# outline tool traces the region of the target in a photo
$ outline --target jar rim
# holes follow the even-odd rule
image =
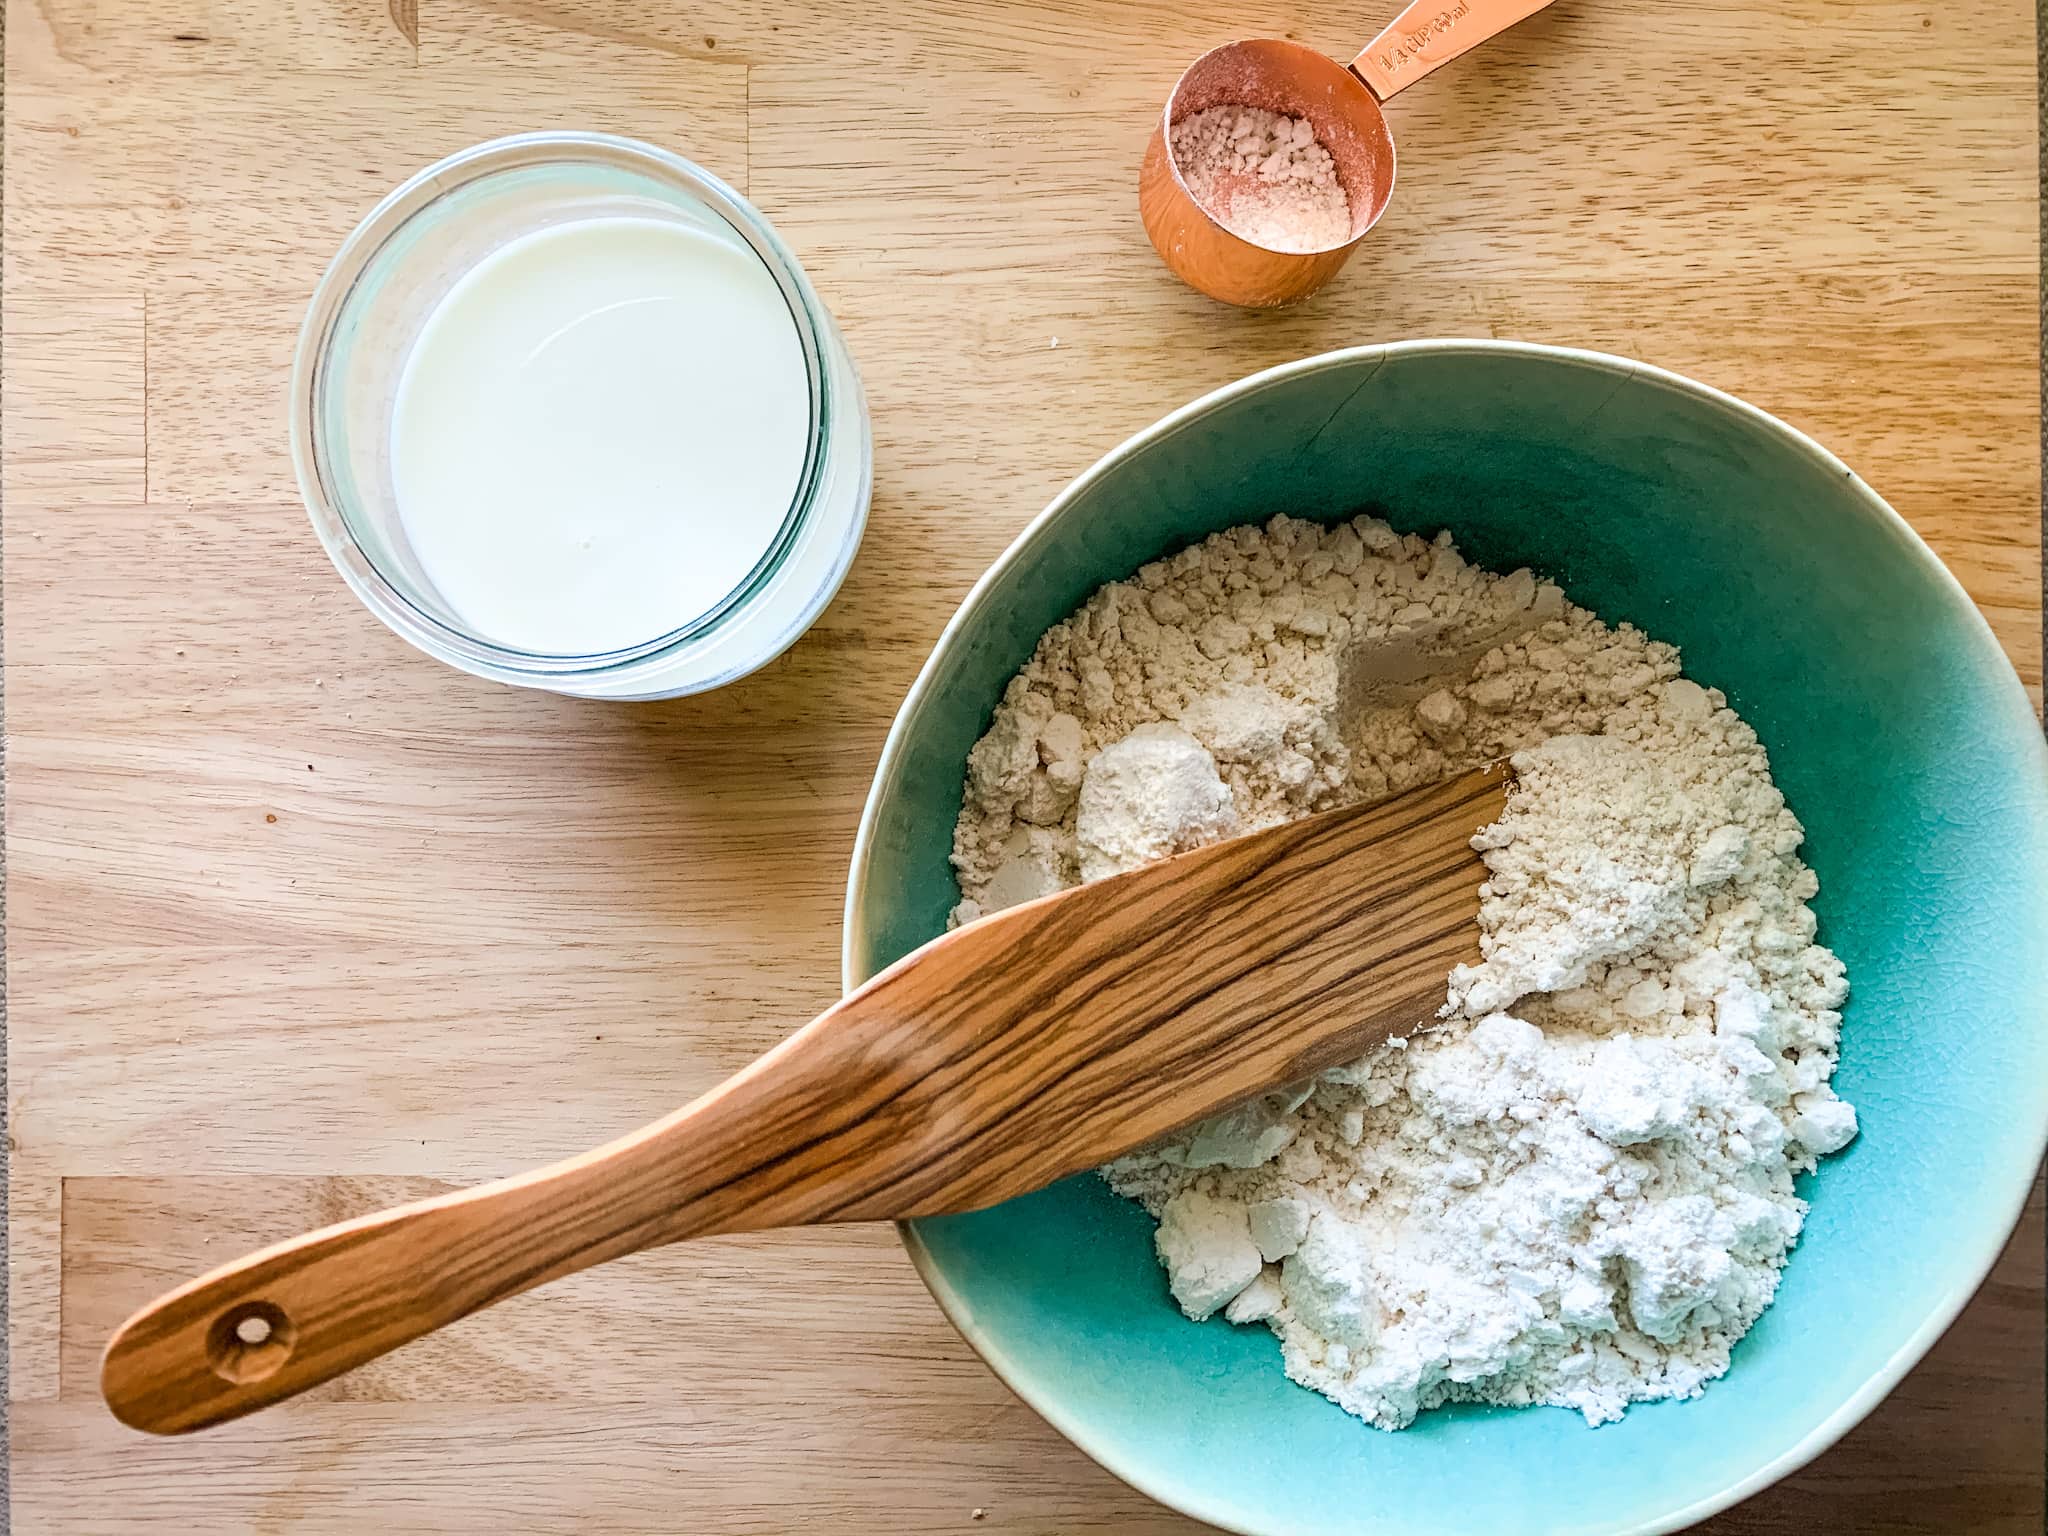
[[[299,333],[291,376],[291,452],[300,491],[322,545],[360,602],[410,643],[484,675],[540,684],[630,671],[666,661],[744,612],[773,579],[815,511],[835,402],[831,370],[825,366],[822,309],[798,262],[758,210],[726,182],[683,156],[639,140],[600,132],[561,130],[508,135],[459,150],[419,170],[382,198],[346,237],[315,289]],[[385,571],[356,533],[349,510],[354,498],[336,486],[321,420],[329,358],[360,285],[379,257],[421,217],[459,189],[499,175],[556,165],[594,165],[636,172],[691,198],[743,238],[781,291],[802,351],[809,390],[809,423],[805,459],[791,501],[776,534],[749,572],[716,604],[650,640],[597,654],[541,653],[502,644],[425,609]]]

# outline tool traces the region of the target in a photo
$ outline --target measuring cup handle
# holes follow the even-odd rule
[[[1359,53],[1349,67],[1382,102],[1436,69],[1550,4],[1552,0],[1415,0]]]

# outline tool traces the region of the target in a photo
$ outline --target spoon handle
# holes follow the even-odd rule
[[[695,1236],[868,1215],[834,1208],[831,1180],[810,1167],[809,1142],[826,1110],[863,1097],[861,1019],[837,1029],[831,1013],[723,1085],[664,1119],[600,1148],[535,1171],[333,1225],[244,1257],[159,1298],[125,1322],[106,1347],[101,1390],[115,1415],[133,1428],[178,1434],[224,1422],[293,1396],[505,1298],[615,1257]],[[866,1151],[878,1169],[894,1161],[885,1143]]]
[[[912,1217],[981,1208],[1106,1161],[1266,1089],[1354,1056],[1436,1013],[1450,968],[1478,957],[1475,922],[1483,869],[1472,834],[1499,816],[1508,780],[1498,766],[1365,806],[1353,806],[1226,841],[992,915],[939,938],[890,967],[717,1089],[626,1138],[535,1172],[336,1225],[236,1261],[147,1305],[116,1332],[102,1361],[102,1394],[123,1423],[163,1434],[203,1428],[284,1400],[506,1297],[612,1258],[690,1237],[813,1223]]]
[[[1414,0],[1358,54],[1349,67],[1382,102],[1436,69],[1547,6],[1552,0]]]

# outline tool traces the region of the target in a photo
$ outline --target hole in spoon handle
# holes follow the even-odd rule
[[[235,1305],[221,1312],[208,1332],[207,1354],[214,1373],[230,1383],[256,1382],[274,1374],[290,1357],[298,1336],[296,1326],[285,1312],[270,1301],[258,1300]]]

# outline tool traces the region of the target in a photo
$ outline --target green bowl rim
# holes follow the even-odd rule
[[[1517,341],[1445,337],[1338,349],[1260,371],[1209,392],[1132,435],[1074,478],[1020,533],[974,584],[944,628],[901,705],[885,740],[854,843],[842,930],[842,987],[849,992],[867,978],[859,970],[856,916],[864,910],[867,864],[880,806],[898,775],[903,746],[924,706],[939,661],[1005,573],[1041,541],[1069,507],[1113,466],[1142,446],[1169,437],[1211,411],[1280,380],[1376,358],[1375,372],[1390,359],[1434,354],[1537,358],[1621,375],[1615,392],[1641,378],[1770,432],[1853,485],[1862,504],[1961,606],[1994,661],[2014,682],[2007,696],[2044,782],[2048,782],[2048,747],[2026,693],[1990,626],[1963,586],[1906,520],[1840,459],[1808,435],[1752,404],[1673,371],[1598,351]],[[2004,1219],[1985,1228],[1986,1238],[1963,1268],[1969,1284],[1956,1287],[1879,1369],[1804,1439],[1747,1475],[1688,1505],[1654,1517],[1581,1529],[1580,1536],[1660,1536],[1686,1528],[1760,1491],[1811,1461],[1864,1418],[1925,1355],[1975,1295],[2017,1225],[2040,1163],[2015,1169],[2004,1202]],[[1157,1503],[1240,1536],[1264,1536],[1232,1515],[1153,1481],[1075,1423],[1058,1402],[1024,1385],[1014,1361],[980,1329],[970,1304],[937,1268],[914,1222],[899,1222],[898,1233],[916,1270],[951,1324],[1013,1393],[1098,1464]],[[2048,1089],[2037,1094],[2035,1142],[2048,1151]],[[2044,926],[2048,926],[2048,894],[2043,894]]]

